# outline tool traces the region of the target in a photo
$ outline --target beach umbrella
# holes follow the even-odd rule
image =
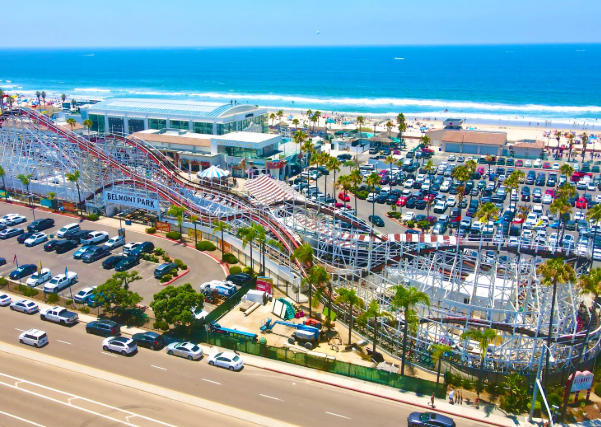
[[[216,166],[212,165],[207,169],[199,173],[198,176],[200,178],[209,178],[207,179],[222,178],[229,176],[229,172],[216,167]]]

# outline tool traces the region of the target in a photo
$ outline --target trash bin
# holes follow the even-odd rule
[[[49,234],[49,238],[52,239],[54,238],[54,235],[53,234]]]
[[[131,220],[125,220],[125,225],[131,226],[132,222],[131,224]]]

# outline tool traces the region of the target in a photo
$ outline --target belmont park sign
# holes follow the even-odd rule
[[[137,208],[146,209],[155,211],[159,211],[159,203],[158,196],[154,196],[158,198],[152,198],[129,194],[121,193],[118,192],[105,190],[103,193],[105,202],[110,203],[129,206]]]

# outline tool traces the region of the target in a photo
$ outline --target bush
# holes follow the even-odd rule
[[[233,254],[229,253],[225,253],[223,256],[223,261],[229,264],[235,264],[239,261],[238,260]]]
[[[155,263],[158,263],[159,261],[158,257],[152,254],[144,253],[142,253],[140,257],[144,260]]]
[[[415,221],[413,220],[411,220],[407,222],[407,227],[412,229],[413,228],[415,227]]]
[[[79,308],[79,311],[83,313],[87,313],[86,314],[90,312],[90,308],[86,306],[84,306]]]
[[[601,397],[601,383],[600,383],[595,386],[594,391],[597,396]]]
[[[177,265],[179,269],[184,269],[185,264],[179,259],[175,259],[173,262]]]
[[[470,391],[475,389],[477,384],[475,382],[468,379],[464,379],[462,382],[462,385],[465,390]]]
[[[238,266],[233,266],[229,268],[229,273],[232,274],[237,274],[242,273],[242,268]]]
[[[39,292],[37,289],[29,287],[30,286],[20,285],[19,286],[19,290],[24,296],[28,297],[32,297],[36,296]]]
[[[47,296],[47,302],[51,304],[56,304],[60,299],[59,295],[55,293],[52,293]]]
[[[165,251],[161,248],[158,248],[158,247],[154,249],[153,253],[158,256],[160,256],[164,255]]]
[[[6,278],[2,277],[0,277],[0,286],[4,287],[5,286],[8,284],[8,280]]]
[[[249,266],[245,266],[242,271],[244,273],[254,276],[256,276],[256,274],[253,269]]]
[[[393,214],[393,218],[397,219],[401,217],[401,212],[394,212]]]
[[[367,197],[369,193],[368,191],[362,191],[360,190],[355,192],[356,196],[357,197],[362,200],[365,200]]]
[[[156,228],[154,227],[148,227],[150,228],[146,228],[146,230],[145,230],[147,234],[154,234],[156,232]]]
[[[175,231],[171,231],[166,233],[166,237],[173,240],[179,240],[181,236],[179,232]]]
[[[199,241],[196,246],[197,250],[202,251],[215,251],[216,249],[216,247],[212,242],[208,241]]]
[[[97,221],[99,219],[99,215],[97,214],[90,214],[89,216],[88,214],[86,218],[90,221]]]
[[[73,304],[73,300],[69,299],[68,298],[65,302],[65,303],[67,306],[71,306]]]
[[[347,161],[345,161],[343,165],[349,167],[350,167],[354,166],[354,162],[349,160]]]
[[[161,283],[165,283],[169,281],[173,278],[171,274],[166,274],[168,275],[163,276],[160,280]]]
[[[159,328],[164,331],[168,331],[169,329],[169,325],[166,321],[163,321],[159,322]]]

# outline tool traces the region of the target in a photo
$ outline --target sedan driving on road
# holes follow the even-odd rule
[[[103,340],[102,347],[104,351],[109,351],[118,353],[124,356],[130,355],[137,351],[137,344],[133,339],[125,337],[109,337]]]
[[[167,354],[181,357],[186,358],[189,360],[199,360],[203,354],[203,350],[197,345],[193,343],[189,342],[177,342],[167,345]]]
[[[380,216],[376,215],[370,215],[368,218],[369,222],[375,225],[375,226],[382,227],[385,225],[383,220]]]
[[[25,300],[16,301],[10,304],[10,309],[16,311],[28,314],[32,314],[36,313],[39,309],[38,305],[32,301],[23,299]]]
[[[212,366],[217,366],[221,367],[226,368],[232,371],[240,371],[243,367],[243,362],[242,358],[234,353],[230,352],[218,352],[220,353],[213,354],[208,357],[208,364]]]

